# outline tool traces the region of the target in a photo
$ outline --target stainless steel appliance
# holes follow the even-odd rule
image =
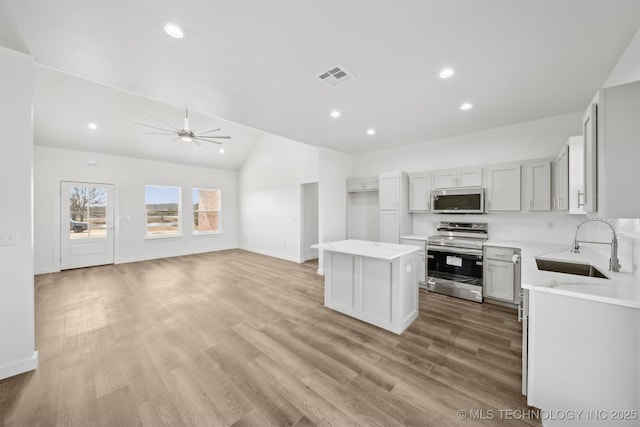
[[[432,212],[437,213],[455,213],[480,214],[485,213],[484,206],[484,188],[467,188],[465,189],[457,189],[435,190],[431,192]]]
[[[488,239],[488,228],[486,223],[441,222],[437,228],[438,234],[428,237],[427,244],[427,289],[431,291],[461,298],[477,302],[483,302],[483,243]]]

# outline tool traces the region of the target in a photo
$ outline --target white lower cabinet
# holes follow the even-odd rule
[[[402,244],[409,245],[417,246],[421,248],[418,258],[417,265],[417,271],[418,279],[419,283],[426,283],[426,270],[427,272],[426,263],[426,242],[422,240],[402,239]]]
[[[487,169],[486,211],[521,211],[521,163],[516,164],[511,164],[492,166]]]
[[[519,303],[520,285],[520,250],[516,248],[485,246],[484,250],[483,273],[483,297],[515,304]]]

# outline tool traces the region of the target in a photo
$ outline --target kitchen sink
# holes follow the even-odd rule
[[[589,264],[576,263],[542,259],[536,258],[536,263],[539,270],[555,272],[567,274],[577,275],[600,278],[608,279],[608,277],[595,267]]]

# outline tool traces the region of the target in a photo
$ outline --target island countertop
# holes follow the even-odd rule
[[[360,240],[351,239],[312,245],[312,248],[354,255],[387,260],[392,260],[420,250],[417,246],[367,241]]]

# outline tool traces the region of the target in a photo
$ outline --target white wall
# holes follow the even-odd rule
[[[116,212],[116,251],[115,262],[120,263],[205,252],[237,247],[237,173],[232,171],[220,171],[197,167],[41,146],[35,146],[35,273],[60,271],[60,181],[71,181],[105,183],[115,184]],[[145,188],[146,184],[182,186],[182,237],[163,239],[145,239],[146,227]],[[218,188],[222,190],[222,205],[221,234],[193,236],[191,191],[193,187],[206,188]],[[98,160],[98,166],[89,166],[86,160]]]
[[[352,175],[352,156],[326,148],[320,148],[318,161],[319,167],[319,187],[320,243],[342,240],[346,238],[346,207],[347,203],[346,188],[346,179]],[[321,250],[319,257],[319,273],[322,274],[323,254]]]
[[[35,334],[33,268],[33,133],[32,110],[33,84],[33,63],[31,57],[0,47],[0,231],[2,235],[0,246],[0,379],[35,369],[38,362],[38,355],[35,349]]]
[[[639,28],[618,61],[616,65],[604,83],[603,87],[609,87],[628,83],[640,80],[640,30]]]
[[[354,157],[353,168],[353,176],[360,177],[375,175],[381,172],[402,170],[408,172],[432,170],[507,162],[556,156],[568,137],[582,134],[581,125],[583,111],[466,134],[364,154]]]
[[[258,142],[239,171],[238,179],[240,224],[239,247],[247,250],[297,262],[303,261],[300,256],[301,236],[300,216],[301,208],[300,184],[318,181],[318,148],[295,141],[266,133]]]

